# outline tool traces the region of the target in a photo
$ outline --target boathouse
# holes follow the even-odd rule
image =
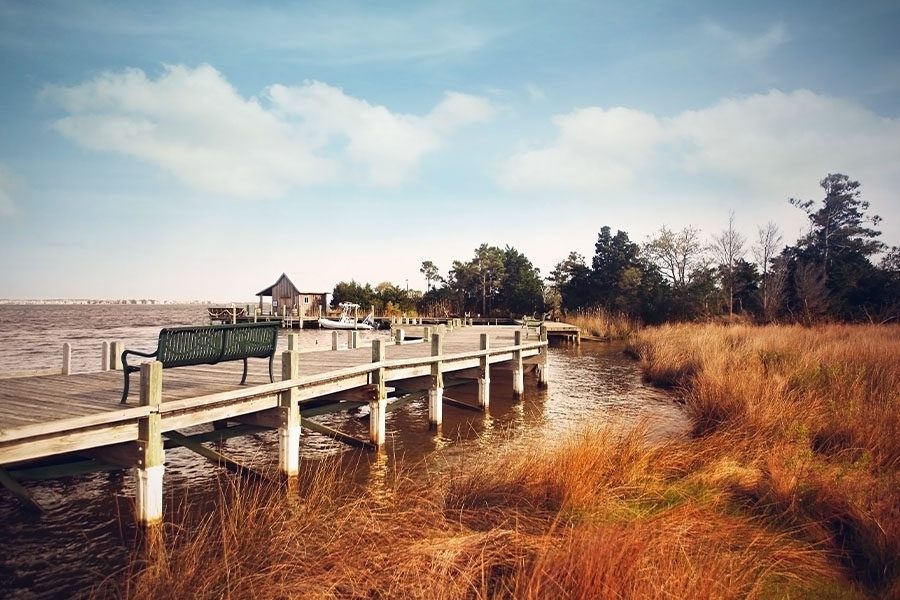
[[[260,313],[263,313],[263,306],[264,298],[271,297],[271,314],[284,314],[318,316],[326,314],[327,310],[327,292],[301,292],[286,274],[282,273],[276,282],[256,294],[259,298],[259,305]]]

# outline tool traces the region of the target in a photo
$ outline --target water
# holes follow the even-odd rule
[[[527,375],[524,400],[513,400],[508,372],[493,371],[490,413],[486,415],[444,406],[444,422],[438,432],[428,430],[426,402],[413,403],[387,415],[387,451],[378,455],[352,449],[331,439],[304,431],[300,454],[305,461],[340,461],[362,485],[376,487],[398,460],[419,469],[440,469],[482,449],[537,438],[556,440],[578,426],[611,422],[627,428],[645,422],[654,436],[682,435],[687,421],[670,395],[643,384],[636,364],[622,355],[620,346],[584,343],[581,347],[551,347],[549,389],[537,389],[533,377]],[[0,598],[68,598],[113,575],[130,561],[137,537],[132,518],[133,481],[129,473],[98,474],[26,484],[38,502],[48,510],[40,515],[27,515],[5,490],[0,489]],[[122,340],[128,348],[153,350],[161,327],[208,323],[205,307],[193,305],[0,306],[0,373],[61,366],[61,343],[72,343],[74,371],[99,370],[102,341]],[[174,499],[187,498],[193,510],[203,510],[216,495],[220,469],[184,448],[166,451],[166,490],[167,512]],[[244,464],[265,469],[274,465],[278,437],[272,432],[227,441],[223,451]],[[369,425],[348,414],[316,418],[322,423],[365,438]],[[331,332],[305,329],[301,334],[301,347],[331,346]],[[473,384],[445,390],[446,396],[477,404],[477,390]],[[363,341],[378,336],[388,337],[386,332],[361,332]],[[280,349],[287,349],[285,333],[279,341]]]

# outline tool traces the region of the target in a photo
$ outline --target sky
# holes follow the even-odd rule
[[[424,290],[421,262],[431,259],[445,275],[454,260],[469,260],[480,243],[516,247],[546,275],[573,250],[589,258],[604,224],[642,243],[661,228],[699,227],[707,240],[727,227],[729,216],[752,243],[758,227],[774,220],[790,244],[807,230],[808,220],[788,198],[822,200],[818,182],[831,172],[857,179],[888,245],[900,245],[900,6],[891,2],[508,2],[130,2],[0,1],[0,298],[126,298],[248,300],[287,271],[305,291],[331,291],[337,281],[383,282]]]

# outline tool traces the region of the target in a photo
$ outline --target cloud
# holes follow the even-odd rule
[[[0,218],[10,217],[15,214],[17,210],[12,198],[13,188],[17,186],[15,178],[10,170],[0,163]]]
[[[347,139],[346,156],[350,161],[367,166],[370,182],[390,188],[402,184],[417,166],[422,156],[437,149],[441,144],[443,135],[447,135],[466,124],[489,120],[495,111],[487,100],[458,93],[447,93],[443,101],[424,117],[392,113],[387,109],[347,95],[341,90],[320,82],[313,81],[300,86],[273,85],[266,91],[278,113],[287,117],[298,117],[308,124],[310,137],[326,139],[337,137]]]
[[[763,33],[756,36],[745,34],[728,29],[713,21],[707,21],[703,27],[704,32],[710,37],[721,43],[738,58],[744,60],[761,60],[766,58],[778,47],[787,42],[787,30],[783,23],[776,23],[771,26]]]
[[[299,86],[272,85],[259,97],[243,98],[219,72],[207,64],[193,69],[176,64],[168,67],[154,80],[138,69],[103,74],[76,86],[48,86],[41,95],[69,114],[53,122],[53,129],[85,148],[128,155],[159,167],[193,189],[207,193],[246,197],[278,197],[296,188],[350,180],[384,186],[399,186],[412,176],[423,156],[439,148],[445,137],[463,125],[491,118],[494,110],[485,99],[451,92],[425,117],[392,113],[386,107],[370,104],[322,82],[308,81]],[[360,165],[367,176],[360,176]]]
[[[526,151],[513,155],[506,163],[499,176],[499,184],[508,189],[560,188],[587,191],[611,187],[631,182],[639,169],[650,163],[667,134],[659,120],[653,115],[632,109],[619,107],[607,110],[597,107],[589,107],[552,118],[559,131],[556,143],[548,148]]]
[[[900,186],[900,119],[882,117],[853,102],[802,90],[787,94],[776,90],[743,98],[726,99],[709,107],[665,118],[627,108],[585,108],[552,118],[558,130],[557,139],[549,146],[520,152],[507,159],[497,174],[498,185],[512,191],[567,191],[593,194],[621,190],[627,184],[632,192],[649,191],[652,182],[677,183],[708,195],[711,180],[726,181],[736,203],[744,199],[778,198],[817,193],[815,185],[828,172],[843,172],[863,182],[866,189],[888,197]]]

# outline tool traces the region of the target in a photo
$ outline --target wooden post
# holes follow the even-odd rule
[[[333,351],[337,351],[339,346],[338,344],[338,340],[339,336],[338,331],[332,331],[332,349]]]
[[[294,333],[288,335],[288,351],[300,351],[300,338],[299,334],[292,334]]]
[[[478,396],[479,406],[484,410],[488,409],[490,401],[490,367],[489,356],[485,355],[479,359],[478,388]],[[480,336],[480,350],[488,350],[490,346],[489,341],[489,337],[487,333],[482,333]]]
[[[101,371],[108,371],[110,368],[110,346],[108,341],[103,341],[101,347]]]
[[[355,349],[359,347],[359,335],[357,330],[348,330],[348,349]]]
[[[164,449],[161,428],[161,417],[159,411],[162,392],[162,363],[155,361],[140,365],[140,406],[150,406],[151,413],[139,421],[138,442],[139,458],[135,469],[136,483],[136,516],[139,523],[148,525],[160,522],[163,517],[163,495]]]
[[[395,343],[399,345],[403,343],[405,339],[405,331],[402,329],[397,329],[395,332]]]
[[[542,325],[540,329],[540,340],[548,344],[540,348],[541,356],[540,361],[537,367],[537,382],[539,387],[545,388],[548,386],[549,372],[549,355],[548,332],[546,325]]]
[[[292,387],[279,393],[279,413],[280,417],[279,430],[279,471],[288,477],[296,477],[299,473],[299,450],[301,431],[301,418],[299,408],[299,393],[298,388]],[[290,350],[282,353],[282,376],[283,380],[295,379],[299,377],[299,353],[295,350]]]
[[[233,303],[232,305],[232,309],[231,322],[232,324],[236,324],[237,320],[237,310]]]
[[[370,414],[369,420],[370,432],[370,442],[379,447],[384,446],[386,435],[386,424],[385,420],[387,403],[387,397],[384,368],[378,367],[372,373],[371,381],[376,387],[376,397],[369,402]],[[382,363],[385,359],[385,345],[383,339],[375,339],[372,343],[372,363]]]
[[[123,343],[120,341],[112,341],[110,348],[110,370],[122,370],[121,354],[124,350]]]
[[[522,351],[520,348],[522,344],[522,330],[519,329],[514,332],[514,344],[519,349],[513,350],[513,361],[512,380],[513,396],[518,399],[523,395],[524,389],[524,374],[522,358]]]
[[[432,363],[431,374],[431,385],[429,391],[429,426],[436,427],[442,423],[442,408],[444,381],[443,380],[441,360]],[[443,353],[443,339],[441,334],[433,334],[431,341],[431,355],[434,357],[441,357]]]
[[[63,344],[62,371],[62,375],[70,375],[72,371],[71,358],[71,344],[67,342]]]
[[[431,339],[433,330],[432,327],[426,326],[423,330],[423,340],[426,341],[430,341]]]

